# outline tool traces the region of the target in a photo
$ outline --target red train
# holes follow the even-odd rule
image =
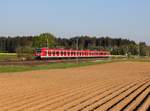
[[[44,59],[48,58],[46,59],[50,58],[48,59],[61,58],[77,58],[75,57],[84,58],[91,58],[96,57],[94,58],[98,57],[102,57],[104,58],[109,57],[111,56],[109,51],[104,51],[88,50],[80,50],[64,49],[59,49],[43,48],[39,48],[41,49],[36,49],[35,52],[35,57],[37,58]]]

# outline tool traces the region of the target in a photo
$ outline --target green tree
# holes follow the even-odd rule
[[[144,42],[140,42],[139,45],[139,55],[142,56],[146,56],[146,49],[147,51],[146,47],[146,43]]]
[[[33,47],[37,48],[48,47],[55,47],[55,43],[56,45],[55,41],[56,39],[54,35],[50,33],[43,33],[38,36],[33,37]]]

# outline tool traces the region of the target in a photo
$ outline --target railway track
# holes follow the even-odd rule
[[[20,61],[0,61],[0,64],[1,66],[6,65],[32,65],[30,66],[35,65],[39,65],[53,63],[68,62],[80,62],[89,61],[104,60],[110,60],[110,58],[89,58],[87,59],[77,59],[79,60],[75,59],[62,59],[48,60],[34,60]]]

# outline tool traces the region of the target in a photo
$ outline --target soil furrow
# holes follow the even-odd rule
[[[72,98],[74,95],[75,97],[81,93],[83,93],[89,90],[93,90],[92,89],[94,90],[97,86],[98,88],[98,84],[93,87],[92,86],[87,88],[88,89],[84,89],[84,87],[82,90],[78,90],[71,93],[68,93],[68,94],[61,97],[52,99],[50,98],[45,98],[45,100],[39,103],[38,101],[34,103],[36,103],[37,104],[31,103],[33,104],[29,104],[27,105],[28,107],[21,106],[21,108],[17,108],[17,109],[22,110],[26,109],[31,110],[41,110],[39,109],[43,108],[47,106],[51,106],[51,105],[59,103],[61,101],[62,101]],[[32,107],[29,107],[30,106]]]
[[[62,97],[69,96],[70,93],[75,93],[76,94],[81,91],[83,90],[87,90],[84,88],[90,88],[98,85],[96,84],[93,85],[95,86],[87,85],[89,86],[80,87],[76,89],[68,90],[70,91],[66,90],[65,92],[58,93],[57,95],[57,93],[53,95],[47,93],[34,98],[26,99],[23,100],[19,102],[16,102],[17,104],[14,103],[10,105],[5,107],[6,106],[2,107],[1,108],[7,109],[8,110],[13,108],[13,109],[25,106],[28,107],[33,106],[31,107],[36,106],[37,106],[37,105],[50,100],[59,99]]]
[[[62,100],[59,102],[60,101],[56,102],[56,104],[49,105],[49,104],[46,105],[38,109],[38,110],[42,109],[40,110],[57,110],[55,109],[63,106],[64,105],[69,104],[73,101],[77,100],[81,98],[87,97],[89,95],[95,93],[93,92],[97,92],[106,87],[108,87],[112,85],[111,84],[107,85],[103,86],[105,87],[99,87],[92,89],[94,90],[89,90],[88,92],[88,90],[84,92],[82,92],[77,95],[71,97],[67,99]],[[62,108],[60,109],[63,110]]]
[[[134,84],[133,85],[129,85],[125,87],[121,88],[120,89],[115,91],[111,93],[106,97],[98,100],[93,103],[90,105],[84,108],[83,111],[91,111],[95,110],[101,106],[105,104],[114,98],[125,92],[129,89],[135,86],[137,86],[137,88],[141,86],[142,85]]]
[[[114,107],[114,106],[118,104],[131,94],[135,91],[141,87],[145,84],[147,83],[145,83],[141,85],[141,84],[135,86],[131,88],[130,88],[116,97],[111,99],[112,100],[109,100],[102,104],[98,106],[96,106],[98,107],[94,109],[98,111],[103,111],[107,110],[107,111]]]
[[[145,102],[148,97],[150,93],[150,87],[149,87],[143,92],[142,93],[142,94],[128,106],[124,111],[137,111],[138,108],[142,106],[141,105]]]
[[[146,100],[139,109],[136,110],[138,111],[150,111],[150,95],[149,95]]]
[[[138,89],[133,92],[129,95],[122,101],[111,109],[110,110],[110,111],[123,110],[135,100],[139,95],[149,87],[148,84],[146,84],[144,85]]]
[[[109,94],[110,96],[113,92],[118,91],[118,90],[128,86],[128,85],[131,86],[129,85],[133,86],[131,85],[136,85],[136,83],[133,84],[129,83],[131,84],[127,83],[125,84],[119,85],[107,90],[108,91],[102,92],[104,93],[97,94],[92,97],[86,101],[77,106],[67,110],[72,111],[73,111],[77,110],[75,111],[79,110],[83,110],[85,108],[98,101],[101,99],[102,99],[108,96]]]
[[[81,104],[90,99],[97,95],[101,94],[117,86],[118,85],[111,85],[106,88],[106,86],[102,88],[101,87],[98,91],[94,92],[93,92],[90,94],[80,98],[81,99],[76,100],[64,105],[65,106],[63,106],[59,108],[54,110],[60,111],[58,110],[68,110],[69,108],[69,110],[74,107]]]

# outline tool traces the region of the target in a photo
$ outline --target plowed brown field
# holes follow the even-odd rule
[[[33,71],[27,72],[22,72],[9,74],[5,73],[6,74],[0,74],[0,111],[83,111],[128,111],[143,111],[150,110],[150,62],[119,62],[117,63],[110,63],[98,65],[89,66],[77,68],[62,69]]]

